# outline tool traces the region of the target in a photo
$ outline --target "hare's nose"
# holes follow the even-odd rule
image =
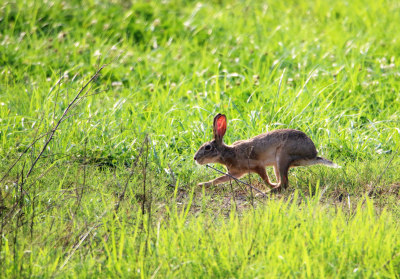
[[[194,160],[196,160],[196,156],[194,156]]]

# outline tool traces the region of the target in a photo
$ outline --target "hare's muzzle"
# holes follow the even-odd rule
[[[200,158],[196,156],[193,157],[195,158],[193,158],[196,164],[201,165],[201,163],[199,161]]]

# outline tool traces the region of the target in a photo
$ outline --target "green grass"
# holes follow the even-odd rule
[[[400,240],[396,222],[392,215],[386,211],[377,216],[370,201],[366,203],[366,210],[357,209],[351,218],[341,210],[317,205],[319,199],[307,199],[307,203],[299,203],[296,193],[291,202],[270,200],[265,207],[252,211],[240,218],[233,210],[227,220],[217,217],[217,220],[201,215],[195,218],[187,218],[184,210],[169,209],[165,219],[156,222],[151,230],[146,229],[147,218],[142,219],[141,212],[135,212],[137,218],[133,224],[124,216],[115,219],[110,216],[103,219],[97,231],[102,232],[101,236],[96,233],[91,241],[91,249],[85,253],[76,252],[75,258],[65,264],[74,249],[70,247],[67,251],[54,247],[40,250],[42,263],[30,255],[40,251],[25,251],[30,272],[44,276],[107,277],[133,277],[188,278],[199,277],[208,278],[303,277],[321,278],[341,276],[358,278],[377,277],[396,277],[400,266],[399,251]],[[19,261],[15,268],[11,251],[4,250],[6,274],[13,274],[13,268],[19,269],[23,264]],[[105,235],[109,241],[101,239]],[[23,254],[16,257],[21,260]],[[145,228],[140,228],[143,221]],[[88,248],[78,247],[84,251]],[[97,230],[92,227],[88,231]]]
[[[0,185],[0,277],[184,277],[347,277],[398,277],[400,270],[398,221],[400,217],[399,198],[400,99],[398,23],[400,19],[400,5],[395,1],[261,1],[209,1],[202,3],[179,1],[141,1],[129,4],[125,1],[16,1],[0,2],[0,179],[7,174]],[[196,187],[197,183],[218,176],[213,171],[195,165],[192,158],[198,147],[211,137],[212,117],[220,111],[228,116],[227,144],[278,128],[295,128],[306,132],[314,141],[320,154],[344,167],[337,170],[317,166],[290,170],[288,190],[263,200],[236,184],[203,189]],[[8,173],[9,168],[35,138],[50,130],[81,87],[102,64],[107,64],[89,92],[59,128],[29,177],[24,178],[44,144],[45,138],[40,139]],[[244,179],[262,188],[262,183],[253,175]],[[115,209],[126,184],[127,188],[119,209]]]

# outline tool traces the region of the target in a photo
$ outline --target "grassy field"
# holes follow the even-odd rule
[[[400,80],[398,23],[400,19],[400,4],[396,1],[206,1],[202,3],[177,0],[165,1],[49,1],[17,0],[0,2],[0,278],[7,278],[106,278],[199,278],[269,278],[273,277],[338,278],[398,278],[400,273],[400,172]],[[290,187],[283,192],[262,197],[236,183],[207,188],[196,187],[197,183],[217,177],[218,173],[194,163],[193,156],[199,146],[212,137],[212,118],[219,112],[228,115],[228,126],[225,140],[228,144],[279,128],[301,129],[312,138],[320,154],[342,166],[340,170],[317,166],[290,170]],[[243,179],[261,189],[268,189],[254,174]]]

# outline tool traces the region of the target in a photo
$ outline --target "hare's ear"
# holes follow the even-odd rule
[[[226,131],[227,125],[227,123],[226,116],[222,114],[217,114],[214,119],[213,128],[213,129],[214,138],[218,144],[222,144],[222,139]]]

